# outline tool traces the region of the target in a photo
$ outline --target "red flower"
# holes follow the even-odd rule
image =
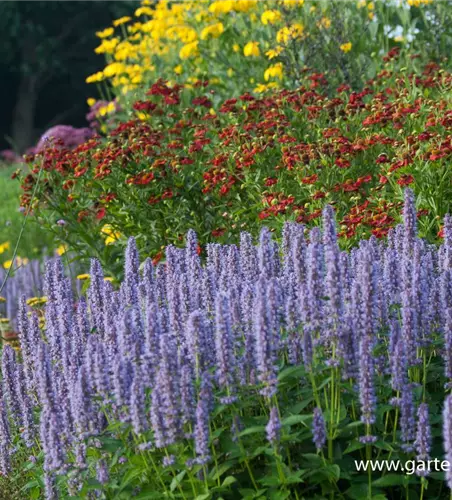
[[[278,182],[276,178],[268,177],[265,182],[265,186],[269,187],[277,183]]]
[[[302,178],[301,181],[304,184],[309,184],[307,185],[313,184],[318,180],[318,176],[317,174],[313,174],[313,175]]]
[[[106,209],[103,207],[99,209],[96,214],[96,219],[100,220],[101,219],[105,217],[106,213]]]
[[[388,182],[388,178],[386,176],[382,175],[380,175],[379,182],[381,184],[387,184]]]
[[[171,190],[166,190],[162,195],[161,199],[169,199],[173,197],[173,191]]]
[[[342,158],[337,158],[335,161],[336,166],[337,166],[340,168],[346,168],[350,167],[351,164],[350,161]]]
[[[163,252],[161,251],[159,251],[152,260],[153,265],[157,265],[159,263],[163,256]]]
[[[212,230],[212,232],[211,233],[213,237],[219,237],[223,235],[225,233],[226,229],[224,228],[219,228]]]
[[[414,180],[413,176],[411,175],[402,175],[400,179],[397,180],[397,184],[398,184],[401,186],[406,186],[411,184]]]

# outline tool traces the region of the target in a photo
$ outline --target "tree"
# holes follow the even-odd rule
[[[34,143],[42,130],[65,120],[70,120],[84,105],[82,96],[86,95],[85,77],[96,70],[103,62],[93,51],[98,42],[94,32],[110,25],[114,18],[130,13],[133,8],[132,2],[105,2],[92,0],[75,2],[16,1],[0,2],[0,60],[3,66],[2,73],[14,81],[16,93],[11,111],[12,117],[9,128],[10,141],[15,151],[22,152]],[[40,115],[37,121],[38,107],[46,117],[47,124]],[[46,96],[46,102],[40,103],[41,96]],[[59,106],[55,106],[54,98],[58,97]]]

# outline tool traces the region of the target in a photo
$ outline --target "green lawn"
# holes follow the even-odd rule
[[[0,264],[11,258],[13,250],[17,241],[24,216],[19,210],[19,198],[21,190],[18,180],[12,180],[11,175],[19,167],[15,166],[4,166],[0,165],[0,249],[3,242],[10,242],[10,248],[4,252],[0,254]],[[18,255],[22,257],[32,258],[40,255],[45,247],[51,245],[51,241],[48,235],[39,225],[34,222],[32,218],[29,218],[18,249]]]

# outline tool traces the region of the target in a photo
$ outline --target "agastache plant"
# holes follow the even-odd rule
[[[141,271],[135,240],[130,238],[126,252],[124,281],[117,287],[105,281],[99,261],[91,260],[91,281],[85,298],[73,293],[67,272],[59,259],[46,262],[45,288],[47,296],[44,327],[21,298],[18,317],[20,349],[3,346],[0,391],[0,470],[9,475],[20,449],[36,462],[26,471],[40,470],[38,497],[53,498],[67,494],[83,496],[88,485],[96,484],[113,497],[117,493],[118,477],[130,476],[130,496],[147,487],[167,497],[171,491],[187,498],[213,494],[232,499],[240,492],[268,497],[278,490],[286,498],[301,498],[304,486],[309,495],[335,495],[352,485],[351,476],[338,473],[341,453],[359,459],[364,446],[368,457],[390,452],[424,460],[438,452],[439,419],[432,417],[452,379],[452,299],[450,218],[446,222],[446,242],[438,249],[417,237],[413,195],[407,192],[404,223],[390,233],[388,240],[368,239],[350,251],[340,250],[332,207],[326,208],[323,215],[324,226],[306,234],[303,225],[286,224],[280,247],[270,229],[263,230],[256,246],[249,234],[243,232],[239,246],[209,244],[205,260],[199,250],[195,232],[188,233],[186,249],[168,246],[166,263],[155,266],[147,259]],[[446,397],[442,421],[445,456],[452,461],[451,398]],[[377,475],[371,472],[365,483],[371,488]],[[325,476],[318,472],[325,464],[332,473]],[[429,482],[429,492],[439,490]]]

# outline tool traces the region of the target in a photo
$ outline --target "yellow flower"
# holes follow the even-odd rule
[[[258,84],[257,87],[254,88],[254,92],[259,93],[263,93],[268,90],[278,88],[279,86],[277,82],[270,82],[267,84]]]
[[[105,243],[106,246],[113,244],[118,240],[121,235],[122,234],[118,232],[114,232],[106,238],[104,243]]]
[[[100,82],[104,80],[104,75],[102,71],[101,71],[87,77],[85,81],[87,82],[85,83],[95,83]]]
[[[152,9],[148,7],[140,7],[134,13],[136,17],[138,17],[142,15],[152,16],[154,12],[153,9]]]
[[[65,245],[61,245],[56,249],[56,253],[60,256],[62,256],[67,250],[67,246]]]
[[[114,101],[112,101],[107,104],[107,105],[100,107],[98,111],[97,110],[97,115],[102,117],[112,113],[116,110],[116,106]]]
[[[418,7],[423,4],[425,5],[433,2],[433,0],[407,0],[408,5]]]
[[[340,46],[340,50],[344,52],[344,53],[348,53],[352,48],[352,43],[350,42],[348,42],[341,45]]]
[[[0,318],[0,323],[3,324],[7,324],[9,323],[9,319],[7,318]]]
[[[295,23],[285,27],[278,31],[276,37],[278,43],[288,43],[290,40],[300,38],[304,30],[304,26],[299,23]]]
[[[174,72],[179,75],[182,74],[183,70],[182,64],[181,66],[180,64],[175,67],[174,68]]]
[[[104,277],[104,281],[108,281],[111,282],[115,279],[112,277]]]
[[[260,54],[259,46],[259,42],[255,42],[251,41],[244,46],[243,52],[245,57],[258,57]]]
[[[5,298],[1,296],[0,297],[0,303],[6,302],[6,298]]]
[[[400,35],[401,36],[396,36],[394,39],[395,42],[399,42],[400,43],[404,41],[404,37]]]
[[[107,38],[111,36],[114,32],[114,28],[110,27],[103,30],[104,31],[96,32],[96,36],[99,38]]]
[[[264,77],[265,81],[268,81],[273,78],[278,78],[276,79],[282,80],[283,76],[283,70],[284,68],[282,63],[277,63],[275,64],[270,66],[266,69],[264,73]]]
[[[234,74],[235,73],[233,69],[234,68],[228,68],[227,73],[227,75],[230,79]]]
[[[91,107],[96,103],[96,99],[92,98],[88,98],[87,101],[88,106]]]
[[[45,296],[41,297],[33,297],[26,300],[27,305],[32,306],[38,305],[42,305],[46,303],[47,301],[47,297]]]
[[[214,38],[218,38],[224,31],[224,27],[223,23],[220,22],[206,27],[202,31],[200,35],[201,40],[205,40],[210,37]]]
[[[238,44],[234,44],[233,47],[233,51],[237,53],[238,52],[240,51],[240,46]]]
[[[268,25],[268,24],[272,25],[280,21],[282,16],[280,12],[276,10],[268,10],[264,11],[261,17],[261,21],[264,25]]]
[[[234,1],[232,0],[220,0],[214,2],[210,5],[208,11],[215,15],[224,14],[228,13],[234,10]]]
[[[298,6],[302,6],[304,4],[304,0],[283,0],[282,4],[283,2],[284,7],[289,8],[293,8]]]
[[[76,276],[77,279],[82,281],[85,280],[90,279],[90,275],[88,274],[81,274]]]
[[[95,53],[98,54],[113,54],[115,50],[119,43],[119,39],[116,37],[109,40],[103,40],[101,44],[95,49]]]
[[[108,65],[104,68],[103,73],[105,77],[109,78],[114,76],[125,72],[125,67],[123,63],[117,62],[115,62]]]
[[[324,17],[319,21],[318,26],[326,29],[330,28],[331,24],[331,20],[328,18],[326,17]]]
[[[1,244],[0,245],[0,254],[4,253],[4,252],[10,248],[10,242],[5,242]]]
[[[125,16],[113,21],[113,26],[117,27],[118,26],[126,23],[131,20],[131,17],[127,16]]]
[[[374,18],[374,14],[373,12],[369,12],[368,14],[368,18],[371,20],[375,19]]]
[[[9,269],[10,268],[12,264],[12,260],[10,259],[8,260],[3,263],[3,267],[6,269]]]
[[[370,11],[374,10],[375,7],[374,2],[369,2],[371,3],[367,4],[367,9]]]
[[[240,12],[245,13],[256,7],[258,3],[257,0],[236,0],[234,3],[234,9],[236,12]]]
[[[275,49],[271,49],[266,52],[265,54],[269,60],[271,60],[279,56],[283,50],[283,47],[279,46],[278,45]]]
[[[179,56],[182,59],[187,59],[199,55],[198,45],[198,41],[195,41],[185,45],[180,49]]]

